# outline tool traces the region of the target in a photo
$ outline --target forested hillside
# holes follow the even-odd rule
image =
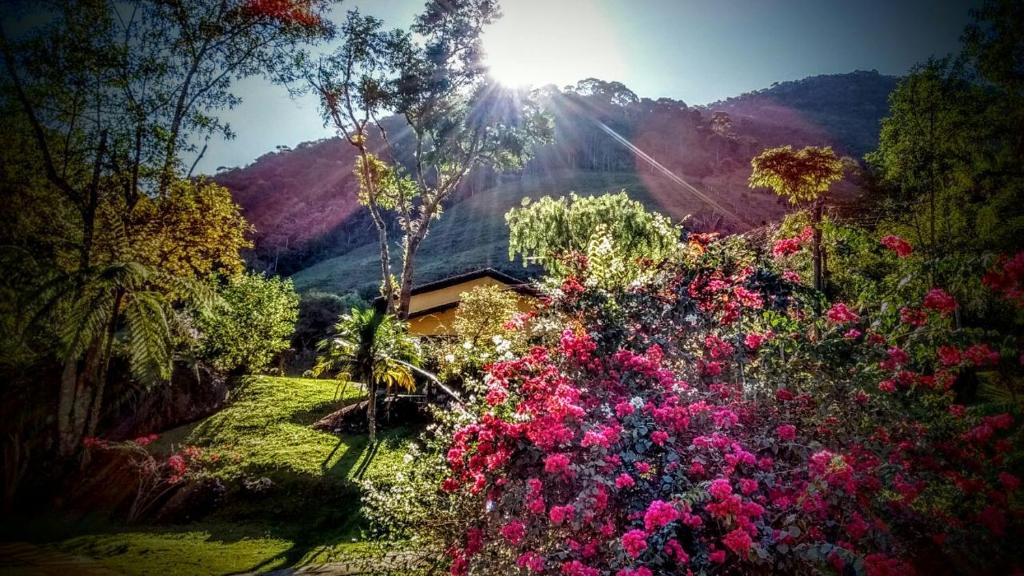
[[[543,146],[521,172],[501,174],[479,169],[471,174],[425,243],[420,282],[482,265],[516,268],[506,257],[503,212],[526,196],[600,193],[624,188],[647,205],[680,220],[690,215],[689,226],[700,230],[739,231],[779,218],[786,208],[777,198],[749,191],[746,181],[751,159],[761,148],[782,144],[834,146],[839,153],[860,159],[877,140],[880,123],[896,78],[862,71],[787,82],[699,108],[677,100],[640,98],[621,83],[587,79],[561,90],[547,86],[540,98],[555,121],[554,143]],[[247,167],[219,173],[215,180],[229,188],[256,229],[255,247],[249,259],[257,267],[295,276],[299,287],[341,292],[370,286],[377,281],[374,268],[376,234],[367,212],[355,202],[354,149],[341,139],[328,139],[266,154]],[[392,153],[408,166],[412,154],[396,119],[391,119]],[[857,187],[846,181],[835,196],[840,202],[856,199]],[[712,204],[701,199],[685,185],[689,183],[712,199]],[[373,147],[384,154],[379,142]]]

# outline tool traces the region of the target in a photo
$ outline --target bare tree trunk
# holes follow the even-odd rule
[[[66,457],[74,455],[79,449],[87,429],[90,408],[95,395],[94,380],[97,371],[100,353],[98,347],[98,343],[94,343],[87,351],[80,368],[78,359],[70,359],[65,362],[58,402],[58,448],[61,455]]]
[[[368,428],[369,443],[372,444],[376,441],[376,428],[377,388],[374,375],[371,368],[368,375],[368,381],[367,385],[368,391],[368,404],[367,408]]]
[[[104,338],[103,347],[103,354],[100,360],[100,369],[97,377],[95,389],[89,411],[88,421],[84,433],[88,436],[94,435],[101,415],[105,389],[109,373],[109,367],[112,355],[112,348],[115,335],[120,308],[124,298],[124,291],[117,288],[111,315]]]
[[[418,231],[408,238],[403,255],[403,267],[400,285],[398,316],[401,320],[408,320],[409,309],[414,272],[414,262],[417,251],[422,239]]]
[[[385,301],[385,311],[390,313],[394,311],[395,306],[394,289],[390,268],[390,248],[388,244],[389,241],[385,224],[381,223],[377,225],[378,231],[378,238],[380,253],[380,259],[382,279],[382,287],[381,291]],[[376,216],[374,219],[376,224]]]

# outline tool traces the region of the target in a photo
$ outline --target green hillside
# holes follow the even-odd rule
[[[523,197],[561,196],[574,192],[585,196],[624,189],[634,198],[652,208],[677,217],[687,214],[700,206],[689,194],[681,189],[665,193],[662,183],[646,175],[642,177],[636,173],[563,171],[554,173],[528,177],[489,189],[453,206],[433,226],[418,255],[415,282],[421,284],[459,273],[485,267],[492,267],[519,276],[530,273],[522,265],[521,261],[511,262],[508,257],[508,233],[503,215],[510,209],[520,205]],[[379,257],[376,243],[357,248],[343,255],[322,261],[293,275],[296,288],[301,291],[315,290],[338,293],[358,291],[368,296],[375,293],[379,284]],[[397,245],[393,248],[396,269],[400,262],[400,251]],[[647,184],[657,184],[658,193]]]

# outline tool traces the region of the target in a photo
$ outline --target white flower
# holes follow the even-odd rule
[[[634,408],[638,409],[642,408],[645,404],[644,400],[638,396],[635,396],[630,399],[630,403]]]
[[[462,347],[466,350],[471,350],[473,347],[473,343],[467,340],[463,342]]]
[[[450,363],[454,363],[456,359],[455,355],[453,354],[448,354],[444,357],[446,362]]]
[[[414,458],[412,454],[406,453],[403,457],[403,462],[406,464],[410,464],[413,460]]]

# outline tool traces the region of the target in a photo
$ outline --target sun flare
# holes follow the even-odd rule
[[[612,79],[622,78],[626,68],[622,42],[618,41],[616,29],[609,20],[609,15],[594,8],[590,0],[565,0],[557,2],[538,0],[518,0],[503,4],[503,17],[485,32],[483,40],[491,75],[502,84],[513,87],[538,86],[549,84],[563,86],[591,76]]]

